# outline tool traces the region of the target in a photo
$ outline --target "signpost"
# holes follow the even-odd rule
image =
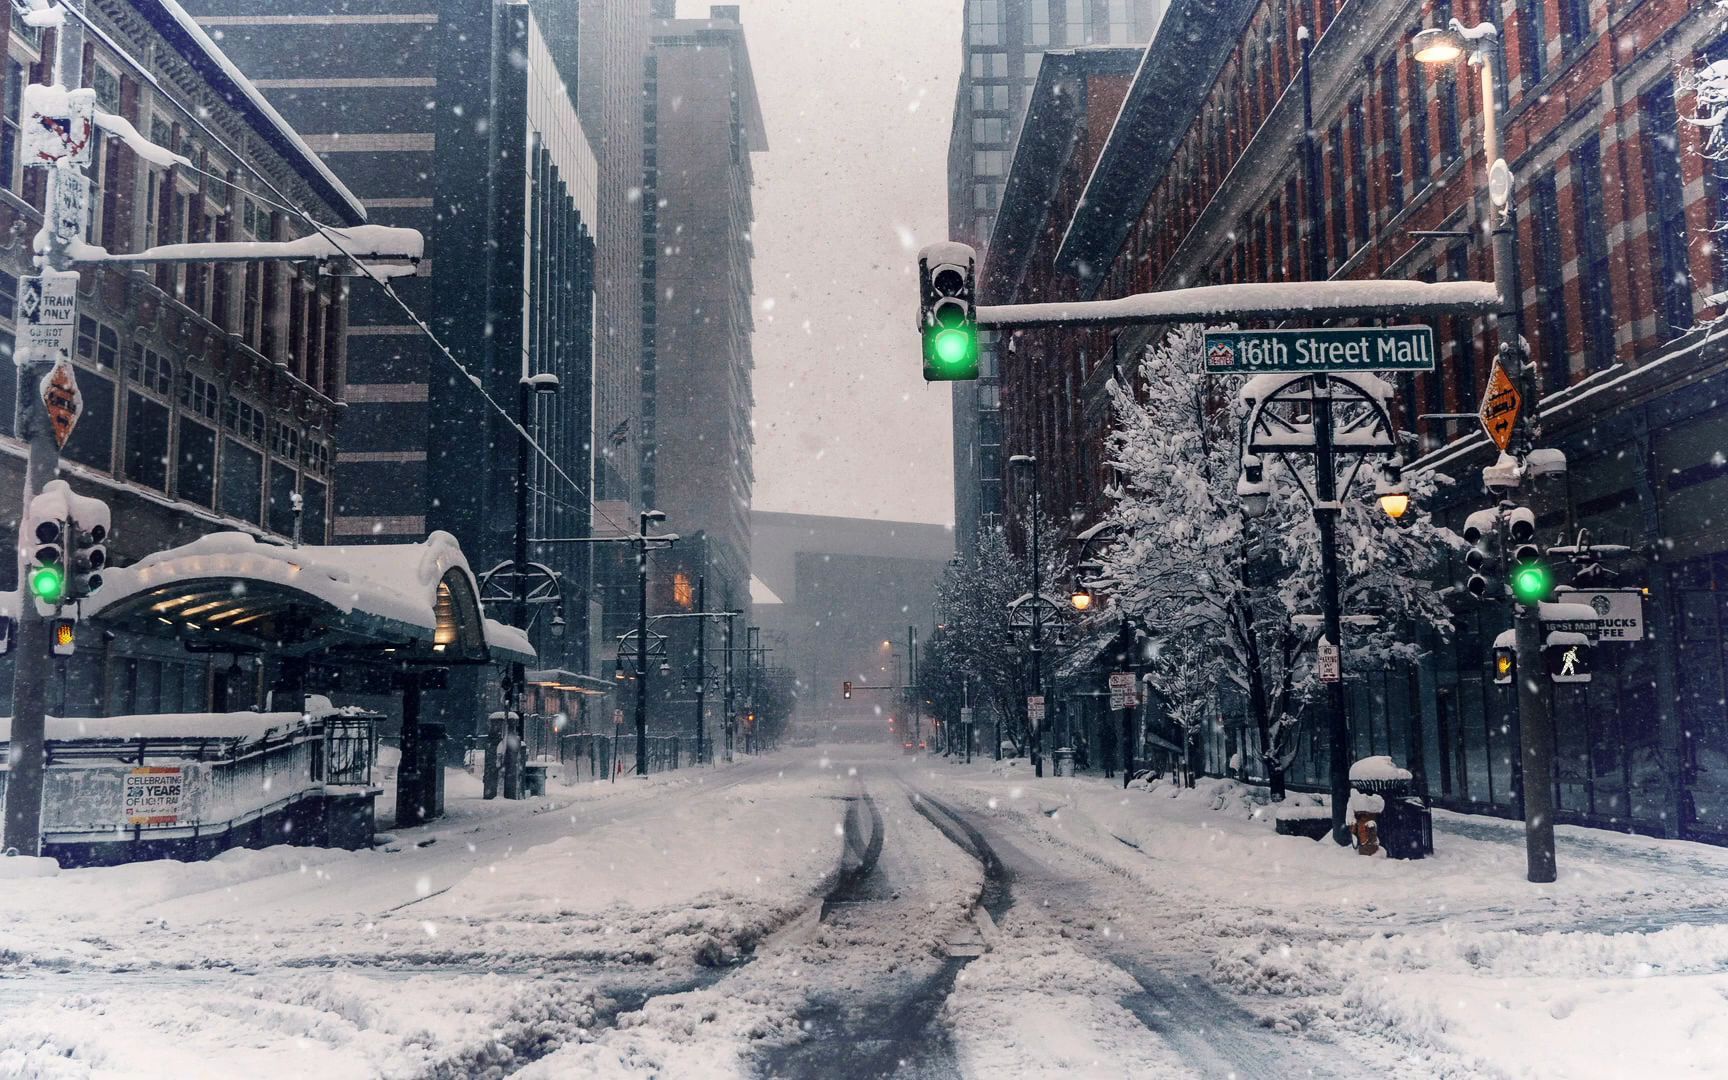
[[[1479,410],[1479,419],[1486,433],[1502,453],[1508,451],[1520,414],[1523,401],[1520,391],[1497,359],[1493,365]]]
[[[1214,374],[1303,373],[1342,373],[1387,370],[1428,372],[1435,369],[1434,332],[1427,326],[1395,326],[1391,327],[1317,328],[1270,330],[1207,331],[1203,337],[1207,372]]]

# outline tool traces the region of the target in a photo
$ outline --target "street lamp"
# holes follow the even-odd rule
[[[1438,64],[1455,62],[1465,52],[1465,44],[1461,34],[1451,27],[1443,28],[1426,28],[1418,32],[1412,39],[1413,57],[1420,63]]]
[[[1075,587],[1069,598],[1071,607],[1077,612],[1082,613],[1088,612],[1094,604],[1094,596],[1090,590],[1083,585]]]
[[[1403,481],[1403,464],[1400,458],[1395,457],[1380,465],[1376,481],[1376,492],[1380,509],[1395,523],[1399,523],[1409,508],[1410,498]]]

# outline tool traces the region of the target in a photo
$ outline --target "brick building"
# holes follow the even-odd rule
[[[1524,330],[1543,372],[1545,438],[1572,461],[1566,502],[1542,523],[1548,534],[1581,526],[1640,553],[1618,566],[1624,582],[1649,586],[1646,641],[1602,646],[1593,685],[1558,690],[1559,806],[1569,820],[1719,840],[1728,838],[1728,717],[1721,703],[1728,621],[1728,545],[1715,523],[1728,482],[1721,460],[1724,334],[1710,327],[1728,272],[1712,233],[1728,194],[1701,153],[1685,73],[1728,52],[1715,11],[1679,0],[1415,3],[1314,0],[1201,0],[1168,10],[1116,113],[1096,94],[1027,117],[985,266],[987,302],[1104,298],[1197,284],[1305,279],[1309,242],[1320,245],[1331,278],[1492,279],[1484,222],[1480,83],[1473,68],[1415,64],[1408,43],[1415,30],[1456,18],[1500,25],[1504,154],[1517,177],[1519,279]],[[1429,788],[1443,804],[1509,812],[1515,785],[1509,699],[1485,677],[1488,644],[1507,621],[1503,608],[1459,608],[1460,632],[1417,671],[1369,672],[1352,683],[1355,750],[1425,758]],[[1004,453],[1039,452],[1046,508],[1079,507],[1082,524],[1102,509],[1107,411],[1088,407],[1086,389],[1134,363],[1156,327],[1059,334],[1019,332],[1003,354]],[[1439,319],[1437,372],[1396,379],[1398,423],[1420,439],[1419,468],[1435,468],[1460,481],[1434,511],[1454,525],[1485,502],[1474,479],[1488,446],[1474,424],[1424,415],[1475,410],[1495,341],[1486,320]],[[1302,167],[1299,24],[1317,27],[1312,59],[1323,213],[1310,221]],[[1210,751],[1218,768],[1248,736],[1227,716]],[[1325,764],[1323,736],[1308,737],[1296,767],[1318,777]],[[1024,506],[1026,477],[1011,477],[1010,511]],[[1014,235],[1009,216],[1036,218],[1036,235]],[[1072,154],[1040,153],[1048,140],[1072,143]]]

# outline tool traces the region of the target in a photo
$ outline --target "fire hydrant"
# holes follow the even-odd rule
[[[1351,830],[1359,855],[1372,856],[1379,852],[1378,820],[1384,809],[1384,798],[1377,794],[1366,794],[1353,789],[1348,808],[1354,820]]]

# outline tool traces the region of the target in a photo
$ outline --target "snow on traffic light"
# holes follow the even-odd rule
[[[926,381],[960,381],[977,379],[979,374],[979,339],[976,321],[975,252],[970,246],[953,242],[941,242],[924,247],[919,256],[920,301],[918,323],[923,345],[923,376]]]

